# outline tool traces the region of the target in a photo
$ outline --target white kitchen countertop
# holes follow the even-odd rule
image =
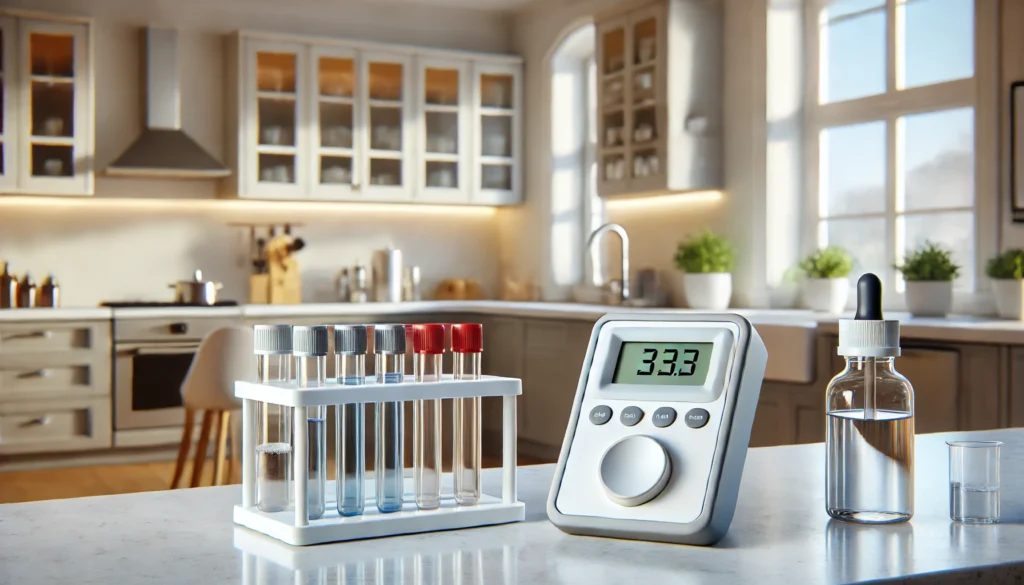
[[[7,322],[61,321],[92,320],[109,320],[112,316],[112,309],[104,307],[86,307],[82,308],[39,308],[17,309],[0,309],[0,323]]]
[[[789,585],[887,580],[897,582],[914,575],[929,575],[927,583],[1016,583],[1024,574],[1024,429],[917,436],[915,515],[910,523],[884,526],[861,526],[830,520],[824,510],[824,452],[822,444],[750,449],[736,513],[730,532],[716,547],[708,548],[571,536],[562,533],[546,520],[545,503],[554,465],[522,467],[519,471],[519,496],[528,508],[525,523],[310,547],[291,547],[232,524],[232,506],[240,500],[240,486],[190,489],[0,506],[0,584],[45,583],[106,584],[272,584],[356,582],[397,583],[453,583],[452,567],[461,567],[463,584],[557,584],[618,585],[625,583],[748,583]],[[947,448],[943,441],[953,438],[1002,439],[1002,525],[960,526],[948,520]],[[484,492],[500,493],[500,469],[484,472]]]

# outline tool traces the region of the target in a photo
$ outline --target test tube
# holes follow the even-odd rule
[[[482,432],[481,397],[455,399],[453,408],[454,428],[454,446],[453,463],[454,495],[458,505],[474,505],[479,501],[481,492],[481,442]],[[452,324],[452,349],[454,360],[454,379],[459,380],[475,380],[481,378],[481,364],[483,339],[481,323]]]
[[[414,490],[417,507],[421,509],[436,509],[440,507],[441,455],[441,399],[426,399],[413,402],[414,428]],[[445,342],[445,330],[442,324],[419,324],[412,326],[413,351],[415,355],[414,368],[414,381],[419,382],[440,382],[442,373],[442,358]]]
[[[365,472],[364,403],[337,405],[336,448],[336,499],[338,513],[343,516],[361,515],[364,510],[364,492]],[[336,370],[338,384],[348,386],[365,384],[365,356],[367,349],[367,328],[363,325],[335,325]]]
[[[308,455],[307,476],[307,514],[310,521],[323,517],[326,507],[325,491],[326,487],[326,406],[305,406],[306,412]],[[296,362],[296,373],[297,383],[300,388],[312,388],[326,386],[326,362],[328,351],[328,326],[317,326],[293,326],[293,352]]]
[[[376,402],[375,407],[375,474],[377,507],[383,514],[402,510],[404,488],[403,469],[404,455],[403,451],[404,405],[401,401],[388,402]],[[396,324],[383,324],[374,326],[375,369],[377,381],[383,384],[396,384],[404,382],[406,339],[405,325]]]
[[[258,509],[264,512],[277,512],[285,510],[290,503],[291,485],[291,428],[292,408],[259,401],[256,404],[256,504]],[[291,325],[255,325],[254,330],[254,352],[257,357],[257,383],[291,382],[292,340]]]

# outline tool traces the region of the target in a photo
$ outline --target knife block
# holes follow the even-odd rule
[[[269,280],[268,295],[270,304],[301,304],[301,275],[299,271],[298,264],[294,257],[286,257],[270,263],[268,273]]]

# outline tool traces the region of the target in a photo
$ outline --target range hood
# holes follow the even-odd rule
[[[147,28],[145,32],[146,126],[142,133],[123,154],[107,167],[106,174],[112,176],[165,178],[216,178],[230,175],[230,170],[204,149],[181,129],[181,107],[180,74],[178,62],[178,31],[171,29]]]

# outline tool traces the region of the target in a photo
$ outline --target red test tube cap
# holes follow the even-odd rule
[[[443,354],[445,350],[445,328],[443,324],[417,324],[410,327],[414,353],[423,354]]]
[[[452,351],[456,353],[481,353],[483,350],[482,324],[477,323],[452,324]]]

